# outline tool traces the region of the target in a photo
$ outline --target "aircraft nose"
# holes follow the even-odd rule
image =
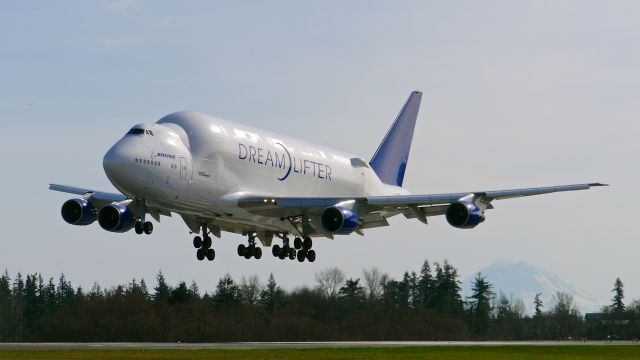
[[[103,168],[107,176],[116,188],[123,189],[127,187],[127,169],[129,168],[134,156],[133,152],[129,151],[127,144],[123,144],[122,142],[118,142],[110,148],[104,156],[103,161]]]
[[[110,177],[113,175],[117,175],[121,171],[125,161],[125,159],[122,153],[122,149],[116,144],[110,148],[104,156],[103,161],[103,167],[106,174]]]

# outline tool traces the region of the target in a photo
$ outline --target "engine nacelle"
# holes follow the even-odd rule
[[[81,198],[77,198],[75,199],[70,199],[63,204],[61,211],[62,218],[68,223],[74,225],[88,225],[94,222],[98,216],[96,208],[89,200]]]
[[[100,211],[98,217],[98,222],[103,229],[112,232],[116,232],[123,233],[128,231],[134,227],[136,219],[132,211],[128,207],[117,204],[113,204],[103,207]]]
[[[343,235],[347,235],[359,228],[360,224],[357,214],[348,209],[337,206],[333,206],[325,209],[321,215],[321,225],[328,233]]]
[[[445,214],[447,220],[450,225],[454,227],[467,229],[474,228],[485,220],[484,211],[483,209],[473,202],[463,200],[459,200],[451,204],[448,207]]]

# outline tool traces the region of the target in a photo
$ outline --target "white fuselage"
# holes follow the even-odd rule
[[[173,212],[196,221],[213,221],[238,232],[250,230],[254,226],[280,231],[292,231],[289,224],[274,218],[253,215],[237,206],[237,199],[243,196],[310,197],[357,197],[375,195],[395,195],[408,194],[404,188],[383,184],[365,161],[354,155],[282,135],[194,112],[178,112],[164,117],[155,124],[139,124],[113,146],[104,157],[104,169],[109,179],[117,189],[131,198],[166,212]]]

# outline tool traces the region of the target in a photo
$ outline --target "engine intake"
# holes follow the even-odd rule
[[[117,232],[121,233],[126,232],[133,228],[135,224],[135,217],[130,209],[125,206],[117,204],[112,204],[104,207],[100,210],[98,217],[98,222],[103,229],[112,232]]]
[[[89,200],[81,198],[71,199],[64,203],[61,209],[61,215],[65,222],[74,225],[88,225],[92,223],[96,220],[98,215],[95,206]]]
[[[476,203],[463,200],[460,200],[449,205],[445,214],[447,221],[452,227],[468,229],[473,228],[485,220],[484,212]]]
[[[357,214],[348,209],[336,206],[325,208],[321,215],[321,226],[328,232],[334,234],[347,235],[359,228],[360,224]]]

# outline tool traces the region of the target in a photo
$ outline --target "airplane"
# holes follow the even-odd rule
[[[61,213],[63,220],[72,225],[89,225],[97,221],[104,230],[120,234],[134,229],[137,234],[151,234],[154,228],[147,215],[159,222],[162,216],[180,215],[192,234],[197,259],[213,261],[216,255],[210,235],[220,238],[223,231],[245,235],[248,243],[238,245],[237,254],[247,259],[263,257],[261,247],[271,247],[273,257],[312,262],[317,258],[311,237],[333,238],[342,235],[356,234],[363,235],[365,230],[389,225],[387,218],[401,214],[408,219],[416,219],[427,225],[428,217],[444,215],[448,223],[455,228],[471,229],[485,221],[485,211],[493,208],[492,201],[567,191],[584,190],[607,184],[595,183],[490,191],[469,191],[441,194],[412,195],[402,187],[422,95],[421,91],[412,91],[372,158],[369,162],[356,155],[197,112],[178,112],[167,115],[154,123],[141,123],[134,126],[108,150],[103,159],[103,168],[109,180],[120,193],[111,193],[58,184],[49,184],[52,190],[78,195],[62,204]]]

